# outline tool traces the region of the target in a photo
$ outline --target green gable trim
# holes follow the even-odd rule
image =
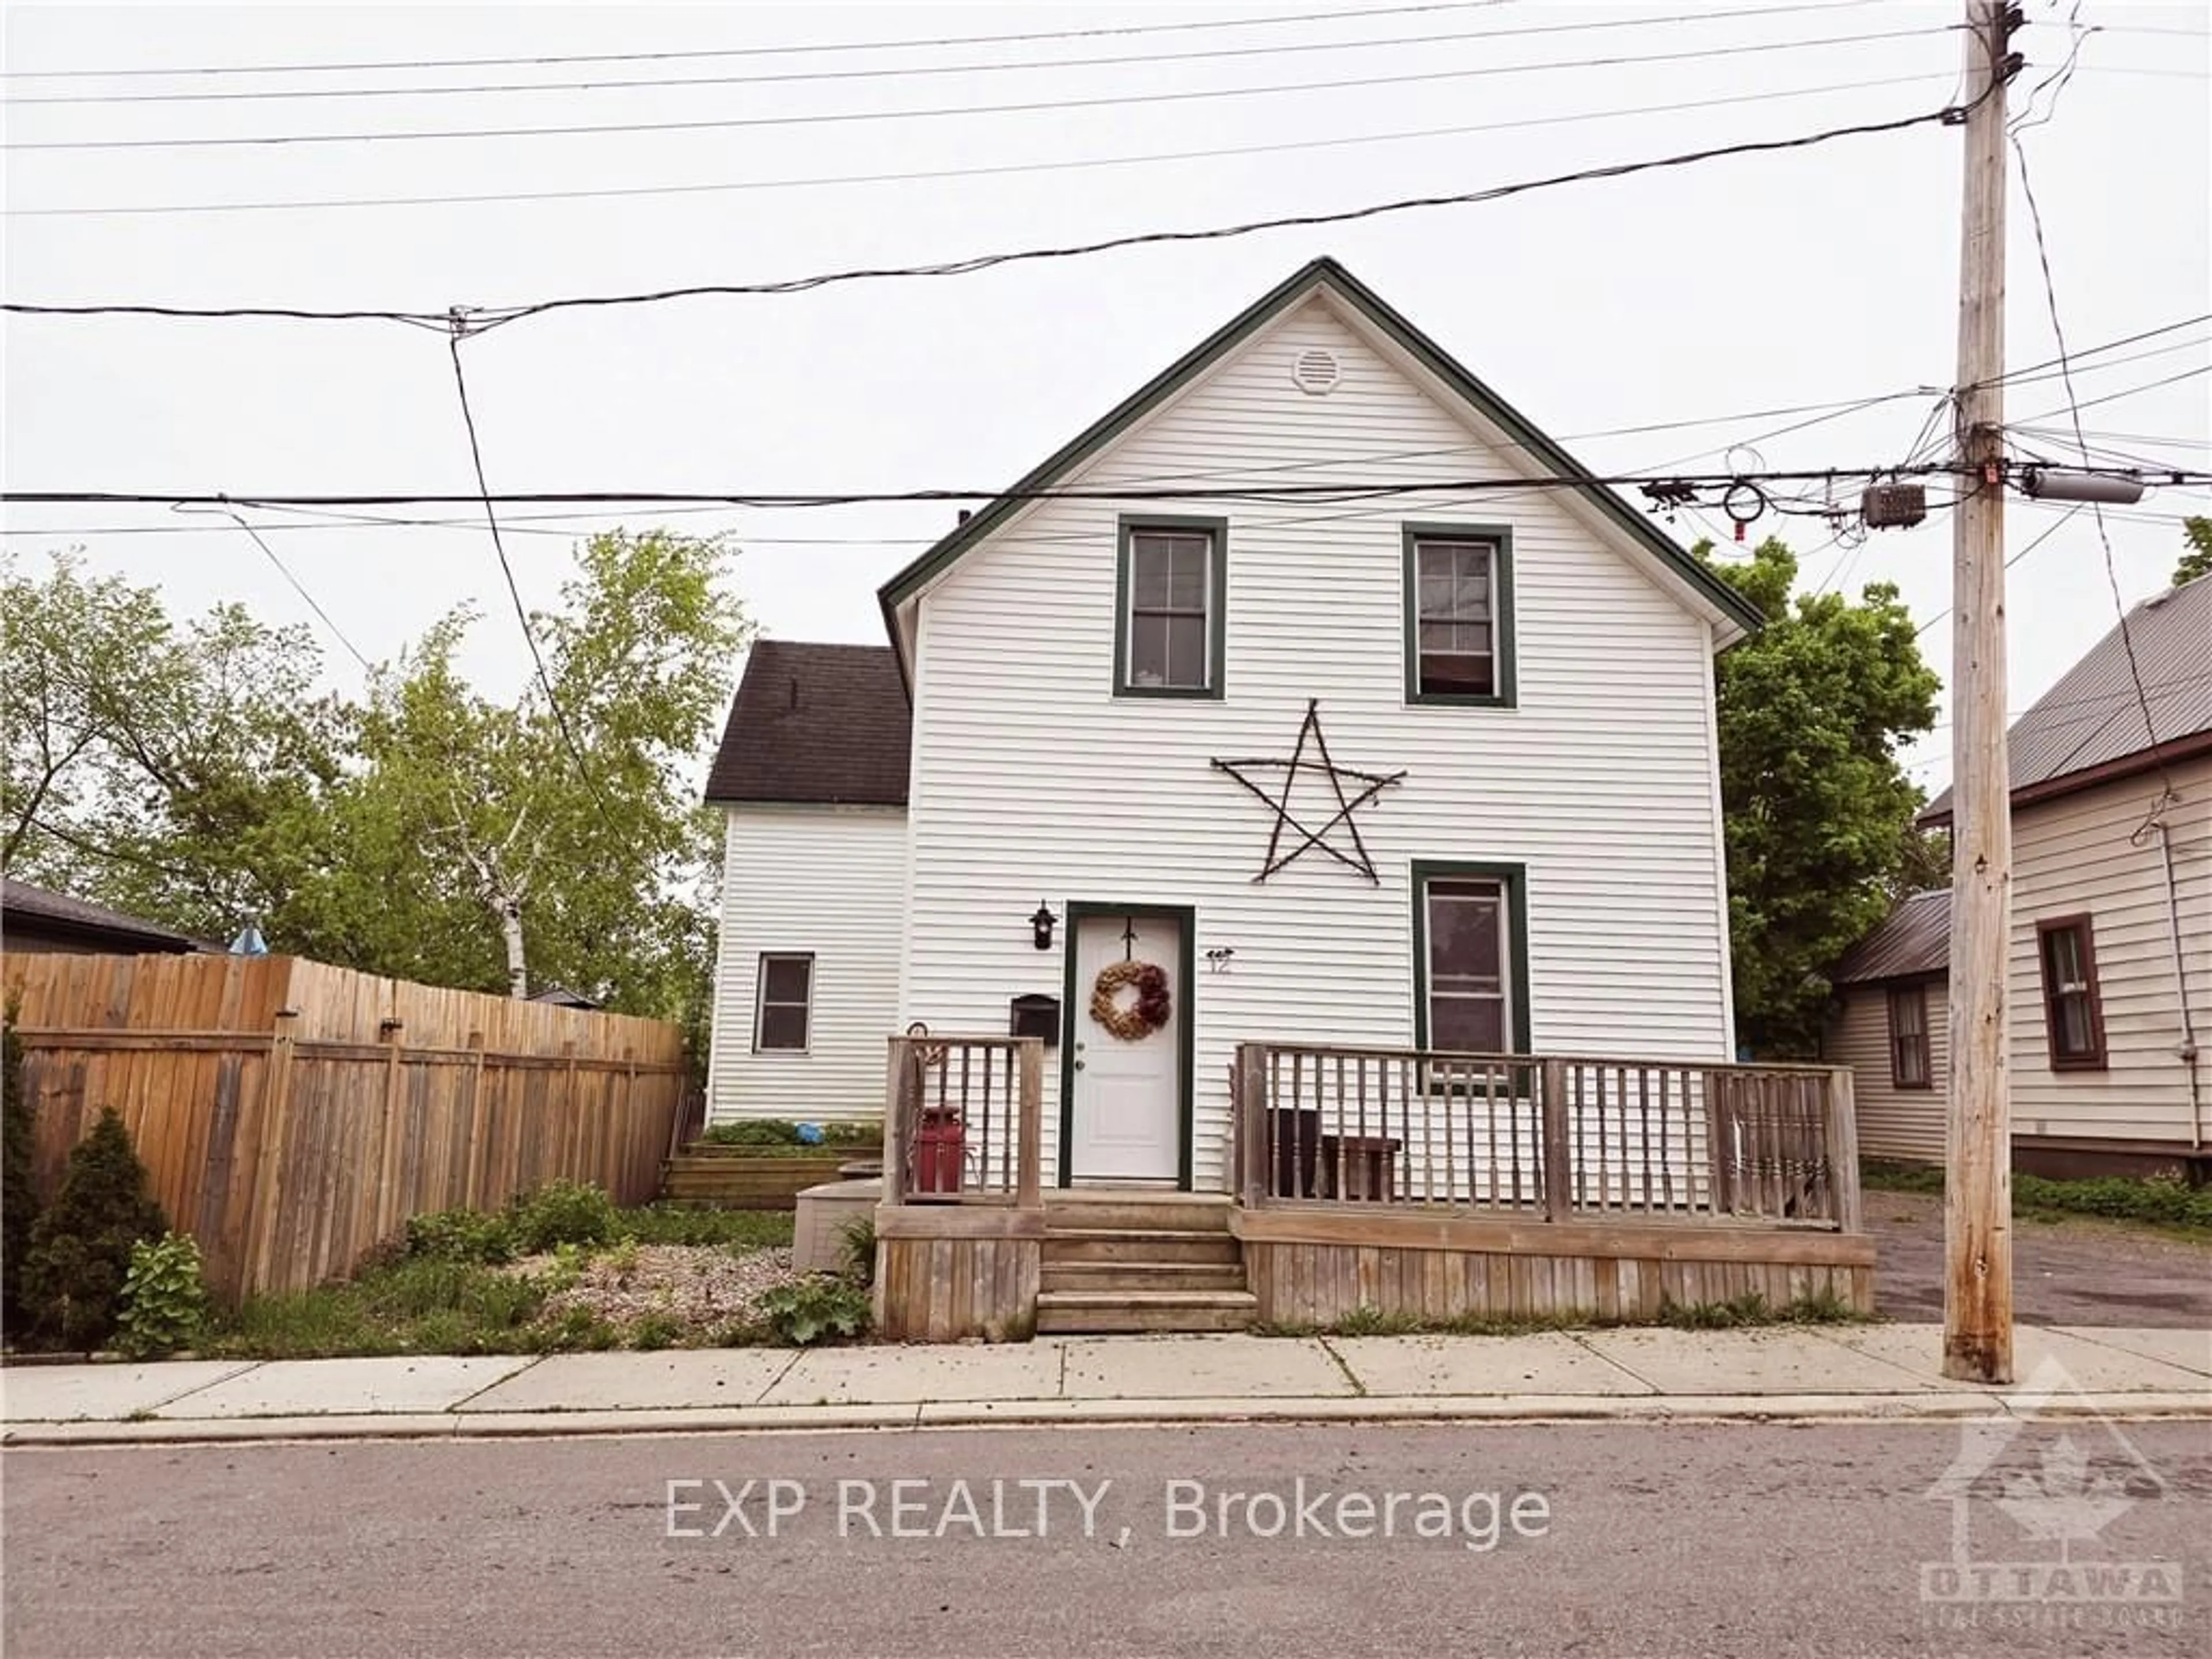
[[[1759,630],[1765,620],[1755,606],[1610,490],[1595,481],[1594,476],[1332,258],[1314,260],[1266,294],[951,532],[896,575],[879,590],[879,604],[895,646],[896,609],[1024,505],[1026,496],[1049,487],[1269,322],[1289,303],[1325,283],[1553,476],[1588,480],[1586,493],[1613,521],[1750,633]]]
[[[1515,708],[1517,705],[1511,526],[1508,526],[1411,522],[1402,526],[1405,697],[1407,703]],[[1491,544],[1496,572],[1494,692],[1491,694],[1422,692],[1419,684],[1417,544],[1423,538],[1476,541]]]
[[[1225,619],[1227,605],[1227,550],[1229,522],[1226,519],[1178,515],[1127,514],[1119,517],[1117,567],[1115,605],[1115,641],[1113,695],[1118,698],[1148,698],[1220,701],[1224,697]],[[1201,531],[1211,536],[1206,684],[1198,687],[1143,687],[1128,684],[1127,655],[1129,643],[1133,533],[1148,529]]]
[[[1491,880],[1503,883],[1507,900],[1510,988],[1509,1011],[1514,1053],[1532,1054],[1526,867],[1522,862],[1477,862],[1417,860],[1412,865],[1414,1012],[1417,1049],[1426,1051],[1430,1046],[1429,979],[1430,971],[1426,908],[1428,884],[1433,880]]]

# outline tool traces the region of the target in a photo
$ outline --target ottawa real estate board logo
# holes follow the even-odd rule
[[[2080,1628],[2154,1627],[2179,1624],[2184,1589],[2180,1562],[2130,1553],[2106,1539],[2106,1530],[2143,1502],[2166,1498],[2168,1484],[2115,1424],[2089,1410],[2062,1364],[2046,1358],[2009,1402],[2013,1416],[1964,1425],[1959,1455],[1924,1495],[1951,1506],[1952,1547],[1949,1559],[1922,1563],[1919,1588],[1929,1624]]]

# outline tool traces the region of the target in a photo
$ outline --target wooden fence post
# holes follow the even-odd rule
[[[404,1151],[404,1120],[400,1101],[402,1076],[404,1024],[397,1020],[387,1020],[380,1031],[386,1045],[380,1124],[380,1133],[372,1245],[383,1243],[396,1225],[400,1194],[399,1170]]]
[[[281,1186],[284,1150],[289,1129],[290,1089],[299,1015],[295,1010],[283,1008],[276,1014],[263,1109],[263,1130],[256,1158],[247,1249],[240,1267],[235,1292],[240,1301],[268,1284],[278,1214],[283,1198]]]
[[[1540,1065],[1540,1103],[1542,1142],[1541,1161],[1547,1221],[1565,1221],[1572,1212],[1574,1173],[1569,1161],[1570,1128],[1565,1060],[1546,1058]]]
[[[889,1040],[885,1103],[885,1135],[883,1203],[895,1206],[904,1202],[907,1162],[905,1141],[908,1131],[905,1110],[908,1047],[908,1040],[894,1035]]]
[[[465,1045],[471,1051],[465,1108],[468,1122],[465,1182],[459,1202],[465,1206],[483,1206],[483,1197],[480,1188],[484,1164],[485,1130],[481,1108],[485,1045],[485,1035],[481,1030],[469,1032]]]
[[[1017,1206],[1023,1210],[1042,1209],[1042,1040],[1033,1036],[1020,1038],[1020,1072]]]
[[[1733,1213],[1734,1198],[1730,1162],[1734,1146],[1729,1098],[1731,1079],[1727,1073],[1707,1071],[1703,1073],[1705,1137],[1710,1183],[1709,1201],[1715,1216]]]
[[[1856,1117],[1854,1075],[1849,1067],[1832,1068],[1826,1093],[1826,1149],[1838,1222],[1844,1233],[1857,1233],[1864,1231]]]
[[[1243,1043],[1237,1049],[1237,1089],[1233,1109],[1240,1148],[1242,1188],[1241,1201],[1247,1209],[1257,1209],[1267,1206],[1272,1181],[1267,1156],[1267,1118],[1265,1106],[1267,1054],[1263,1044]]]

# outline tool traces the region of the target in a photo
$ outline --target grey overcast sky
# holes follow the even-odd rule
[[[444,309],[567,295],[757,280],[1352,206],[1933,110],[1958,90],[1960,5],[1871,0],[1347,5],[1341,0],[1206,5],[10,5],[6,9],[5,287],[10,299]],[[1911,453],[1935,400],[1905,398],[1770,437],[1791,419],[1742,413],[1946,385],[1954,378],[1960,135],[1926,127],[1344,226],[806,293],[558,314],[502,327],[465,348],[494,489],[829,491],[1005,484],[1307,258],[1333,253],[1594,468],[1863,465]],[[251,492],[466,491],[473,483],[442,337],[398,325],[8,318],[3,465],[9,488]],[[2024,136],[2068,343],[2075,351],[2212,312],[2212,15],[2203,4],[2026,0]],[[551,604],[572,536],[616,522],[731,532],[736,586],[767,632],[787,638],[878,641],[873,589],[953,516],[926,505],[516,520],[511,544],[527,599]],[[256,524],[362,651],[385,659],[457,603],[480,606],[470,666],[489,689],[511,694],[527,665],[481,520],[457,510],[447,527],[342,526],[268,512]],[[236,527],[152,507],[11,509],[5,545],[27,563],[78,544],[94,568],[161,584],[179,613],[236,599],[271,621],[313,621],[305,603]],[[2201,322],[2087,360],[2076,374],[2092,445],[2185,468],[2212,465],[2212,325]],[[2021,710],[2116,618],[2098,532],[2080,513],[2012,569],[2011,708]],[[1819,520],[1763,520],[1808,555],[1806,585],[1893,579],[1923,619],[1948,600],[1948,519],[1838,546]],[[2212,512],[2212,492],[2166,489],[2107,518],[2118,592],[2130,605],[2166,585],[2186,512]],[[2008,349],[2016,368],[2056,355],[2028,213],[2014,177]],[[147,140],[687,123],[682,130],[181,147]],[[2064,387],[2044,378],[2008,394],[2025,447],[2067,453]],[[794,48],[1140,27],[1087,38],[809,52]],[[429,60],[659,53],[595,64],[414,67]],[[2013,551],[2054,528],[2058,511],[2023,502],[2008,516]],[[1931,790],[1948,779],[1947,725],[1911,756]],[[2091,33],[2064,88],[2027,97],[2067,57],[2070,17]],[[1740,415],[1686,429],[1597,437],[1611,428]],[[355,664],[325,635],[331,678],[357,687]],[[274,65],[283,73],[76,75]],[[1720,523],[1686,514],[1673,528],[1686,543]],[[1923,641],[1948,672],[1948,623]],[[219,204],[363,203],[239,211]]]

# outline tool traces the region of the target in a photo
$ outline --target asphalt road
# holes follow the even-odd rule
[[[1929,1496],[1966,1445],[1960,1425],[1341,1427],[964,1432],[21,1451],[5,1456],[5,1648],[11,1659],[82,1655],[892,1655],[908,1656],[1366,1655],[2173,1655],[2205,1653],[2212,1616],[2212,1428],[2175,1424],[2028,1425],[1975,1462],[2041,1485],[2008,1489],[2014,1504]],[[2023,1581],[1954,1572],[1961,1513],[1968,1564],[2032,1564],[2034,1600],[2001,1601],[1973,1590]],[[2077,1571],[2053,1579],[2063,1532]],[[1296,1537],[1302,1475],[1309,1526]]]

